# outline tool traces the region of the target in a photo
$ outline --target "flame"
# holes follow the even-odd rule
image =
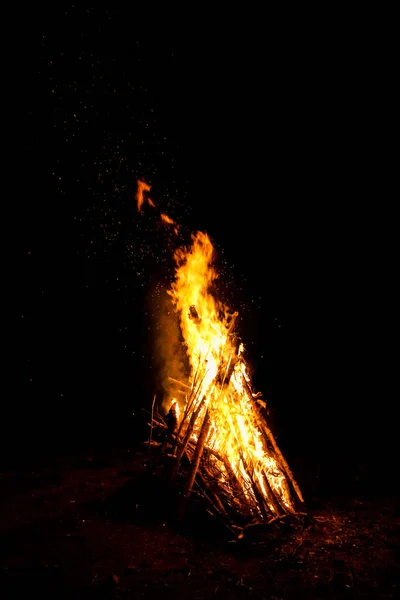
[[[136,198],[138,210],[140,212],[142,212],[142,208],[145,201],[152,207],[156,206],[154,202],[147,196],[146,199],[144,193],[151,191],[151,186],[143,181],[137,180],[137,185]]]
[[[271,491],[288,513],[295,512],[284,469],[276,454],[265,442],[257,399],[261,395],[252,393],[249,371],[244,356],[244,347],[233,335],[234,326],[237,315],[217,301],[210,290],[217,276],[213,263],[213,246],[207,234],[199,232],[192,236],[192,246],[186,250],[178,249],[175,254],[176,268],[175,279],[169,292],[176,310],[179,315],[181,331],[186,345],[190,368],[189,385],[192,391],[187,396],[184,414],[199,409],[199,416],[190,437],[195,441],[199,438],[202,416],[208,411],[211,421],[206,443],[216,456],[222,456],[226,465],[225,470],[219,471],[221,480],[228,481],[230,469],[239,483],[245,496],[250,497],[262,516],[262,502],[266,504],[272,514],[276,514],[276,505],[271,498]]]
[[[138,212],[142,213],[144,203],[147,202],[152,208],[156,208],[156,203],[148,196],[144,194],[151,191],[151,186],[145,182],[137,179],[137,189],[135,194],[138,210]],[[179,227],[174,220],[164,213],[160,213],[160,217],[162,222],[168,225],[174,225],[174,233],[177,235],[179,231]]]
[[[173,231],[177,236],[179,232],[179,226],[174,220],[164,213],[161,213],[160,216],[162,222],[168,225],[174,225]]]
[[[163,213],[162,212],[160,216],[162,221],[167,224],[176,224],[174,223],[176,222],[167,215]]]

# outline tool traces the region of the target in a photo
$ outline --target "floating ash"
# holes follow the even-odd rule
[[[191,246],[185,249],[179,248],[174,255],[176,267],[174,280],[168,293],[178,317],[188,363],[188,372],[186,381],[169,378],[175,397],[165,418],[158,413],[152,415],[152,428],[159,429],[163,437],[162,449],[172,457],[173,464],[170,475],[171,480],[178,478],[184,481],[182,500],[177,515],[182,517],[189,497],[194,490],[208,501],[209,512],[220,519],[232,530],[237,531],[250,524],[271,522],[298,513],[303,501],[301,492],[286,461],[277,445],[266,419],[266,405],[260,394],[253,390],[244,348],[235,331],[238,313],[232,312],[214,296],[211,290],[217,274],[213,264],[213,248],[209,235],[199,232],[192,236]]]

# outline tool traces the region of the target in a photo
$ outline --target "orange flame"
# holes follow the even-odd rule
[[[142,212],[142,208],[145,201],[146,200],[150,206],[155,207],[156,205],[155,204],[147,195],[146,199],[143,193],[148,192],[151,190],[151,186],[145,182],[143,181],[138,180],[137,183],[137,187],[136,198],[138,210],[140,212]]]
[[[155,208],[156,206],[155,202],[148,196],[145,196],[145,192],[149,192],[151,190],[151,186],[145,182],[137,179],[137,184],[136,199],[137,203],[138,211],[141,212],[144,204],[146,201],[151,207]],[[175,225],[174,231],[176,235],[179,231],[179,227],[174,220],[164,213],[160,213],[160,217],[163,222],[168,225]]]
[[[167,215],[163,213],[162,212],[160,216],[161,218],[161,219],[164,223],[174,225],[175,223],[176,222]]]

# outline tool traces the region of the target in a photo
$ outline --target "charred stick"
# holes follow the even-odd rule
[[[259,489],[257,483],[254,479],[253,474],[250,470],[244,457],[242,452],[241,457],[242,463],[248,476],[251,483],[251,488],[254,494],[255,499],[264,518],[266,518],[270,515],[268,515],[269,508],[266,503],[264,497],[262,493]]]
[[[291,506],[285,503],[284,499],[292,497],[292,493],[290,487],[286,479],[285,472],[283,471],[284,476],[279,485],[283,488],[282,501],[281,499],[280,504],[285,513],[293,515],[296,514],[296,510]],[[271,488],[277,498],[277,494],[272,485]],[[266,473],[267,479],[269,474]]]
[[[184,439],[180,447],[179,451],[177,455],[175,464],[172,470],[170,475],[171,479],[174,479],[177,473],[182,456],[185,451],[186,447],[188,443],[200,411],[205,401],[205,397],[203,397],[196,410],[192,414],[188,427],[186,431]]]
[[[179,439],[183,426],[188,416],[192,410],[201,389],[202,384],[207,373],[204,373],[202,379],[195,390],[195,387],[199,378],[198,374],[198,370],[197,370],[193,384],[193,386],[191,389],[184,412],[184,414],[177,432],[177,440]]]
[[[153,419],[163,423],[164,422],[164,418],[156,411],[152,412],[147,410],[143,408],[141,410],[145,412],[150,415],[153,415]]]
[[[291,482],[296,493],[300,501],[304,504],[304,500],[299,487],[290,469],[288,464],[282,454],[271,431],[261,413],[260,409],[254,400],[250,387],[245,377],[243,375],[244,388],[246,391],[248,396],[251,401],[261,429],[266,436],[273,449],[284,474],[286,475]]]
[[[182,518],[185,506],[192,490],[195,478],[197,473],[207,437],[211,426],[210,413],[208,407],[204,418],[194,454],[188,478],[185,485],[183,501],[179,509],[178,518]]]
[[[196,391],[193,389],[188,399],[180,425],[178,429],[177,437],[178,439],[181,433],[182,429],[182,428],[188,416],[192,410],[194,404],[198,396],[198,393],[200,389],[200,383]]]
[[[207,481],[203,474],[199,472],[198,474],[201,484],[206,490],[208,494],[212,499],[214,504],[217,508],[219,513],[221,513],[225,518],[230,519],[227,513],[223,503],[219,497],[216,491]]]
[[[272,518],[267,522],[267,525],[271,525],[275,521],[284,519],[288,516],[285,514],[283,515],[279,515]]]
[[[276,477],[276,474],[270,473],[268,469],[264,469],[263,474],[263,481],[265,485],[267,498],[275,507],[274,500],[280,508],[278,513],[282,511],[287,514],[295,514],[296,511],[289,505],[285,504],[285,498],[291,498],[291,492],[286,479],[286,475],[281,467],[281,473],[282,477],[280,479],[279,485],[278,487],[282,489],[276,489],[276,486],[271,484],[270,479]],[[275,456],[278,465],[279,467],[279,459]]]
[[[297,483],[294,478],[293,474],[288,464],[280,450],[272,433],[265,421],[263,424],[263,428],[269,440],[282,467],[283,472],[288,478],[291,482],[294,489],[301,503],[305,503],[300,489]]]
[[[278,516],[282,514],[282,510],[279,502],[275,496],[273,490],[270,485],[267,477],[265,473],[263,475],[263,479],[264,487],[266,492],[267,500],[268,504],[272,506],[273,512]]]
[[[236,320],[239,314],[236,310],[232,315],[230,323],[228,329],[227,333],[229,337],[231,335],[234,329],[236,322]]]
[[[154,419],[153,426],[154,427],[163,429],[167,429],[167,426],[164,424],[155,420]],[[151,423],[145,423],[150,427],[152,426]]]
[[[207,451],[215,457],[219,461],[224,465],[227,474],[228,480],[232,488],[234,496],[241,505],[243,511],[247,517],[250,512],[246,499],[244,495],[244,491],[227,458],[210,448],[207,448]]]
[[[175,383],[189,390],[191,390],[191,387],[184,383],[171,377],[168,377],[168,381]]]
[[[231,523],[238,519],[245,519],[249,520],[253,515],[245,498],[243,497],[241,502],[239,499],[233,492],[230,486],[230,482],[226,482],[215,480],[212,474],[206,473],[204,467],[202,469],[201,476],[205,479],[208,484],[210,489],[216,494],[224,507],[225,511],[229,516]],[[258,511],[254,511],[254,517],[259,515]],[[200,470],[198,476],[199,478]]]

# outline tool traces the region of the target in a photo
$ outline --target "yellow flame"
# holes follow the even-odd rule
[[[250,471],[272,512],[276,511],[267,498],[266,481],[285,506],[290,510],[292,503],[285,476],[273,454],[269,452],[263,439],[254,405],[255,401],[249,388],[250,378],[243,355],[244,348],[242,343],[238,348],[229,331],[233,316],[226,307],[219,303],[209,291],[217,276],[213,263],[213,246],[207,234],[200,232],[192,236],[192,246],[187,250],[178,250],[175,255],[177,267],[175,279],[169,293],[179,314],[181,331],[185,342],[191,371],[189,383],[197,389],[196,396],[198,403],[205,398],[200,415],[209,409],[211,417],[211,426],[206,445],[227,459],[231,468],[241,484],[245,495],[252,495],[253,501],[258,502],[251,490]],[[200,430],[195,426],[192,437],[196,441]],[[203,421],[200,417],[195,423]]]

